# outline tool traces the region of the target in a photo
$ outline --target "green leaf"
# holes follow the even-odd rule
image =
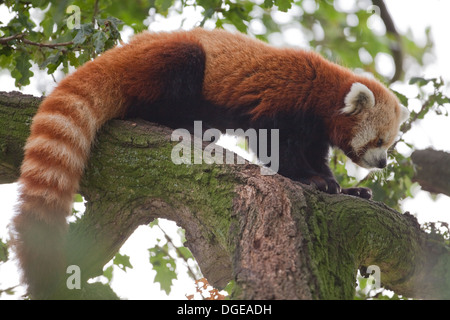
[[[152,1],[108,1],[108,5],[107,9],[101,12],[102,17],[108,16],[108,20],[112,17],[116,17],[120,19],[125,24],[132,27],[136,31],[134,32],[139,32],[147,28],[143,22],[148,16],[149,9],[153,6],[151,6]]]
[[[105,19],[97,19],[99,27],[108,26],[113,27],[111,28],[118,32],[118,26],[124,24],[124,22],[116,17],[109,16]]]
[[[74,52],[72,51],[71,51],[67,53],[67,56],[68,60],[72,66],[77,67],[80,65],[79,60],[76,56]]]
[[[73,41],[75,45],[79,45],[83,44],[86,40],[87,38],[91,36],[94,30],[92,26],[93,25],[89,23],[87,24],[82,24],[76,35],[73,40]]]
[[[47,38],[48,40],[53,33],[54,26],[55,24],[54,20],[51,16],[47,15],[46,15],[44,19],[41,21],[40,25],[43,29],[43,33],[46,39]]]
[[[79,194],[75,194],[73,201],[75,202],[79,202],[79,203],[83,202],[83,197]]]
[[[149,249],[150,257],[150,262],[153,266],[153,270],[157,272],[154,281],[160,283],[161,289],[165,291],[167,295],[170,293],[173,279],[177,279],[177,275],[175,271],[176,267],[176,263],[174,259],[167,254],[168,247],[166,243],[163,247],[157,246],[153,248]]]
[[[0,48],[0,68],[6,68],[11,69],[13,62],[14,52],[12,48],[7,46],[3,46],[1,47]]]
[[[229,22],[230,22],[241,32],[246,33],[247,31],[247,26],[244,22],[241,13],[237,10],[232,10],[234,11],[230,11],[225,14],[224,14]]]
[[[166,17],[168,13],[168,9],[173,5],[174,1],[175,0],[156,0],[155,2],[155,6],[159,13]]]
[[[362,288],[362,290],[366,288],[368,280],[368,278],[360,277],[358,278],[359,282],[359,286],[361,290]]]
[[[396,91],[391,89],[400,101],[402,105],[407,106],[408,106],[408,98],[404,95]]]
[[[157,219],[154,219],[153,221],[149,223],[149,227],[155,227],[153,226],[158,225],[159,221],[158,217]]]
[[[264,7],[269,9],[273,7],[274,3],[274,1],[272,0],[264,0],[263,7],[264,5]]]
[[[4,243],[0,238],[0,262],[6,262],[8,259],[8,247],[6,243]]]
[[[113,266],[110,266],[103,271],[103,277],[104,275],[107,279],[109,284],[111,282],[113,275]]]
[[[94,34],[93,39],[96,53],[100,53],[104,51],[106,41],[108,40],[108,36],[103,31],[99,31]]]
[[[177,252],[180,257],[186,260],[190,259],[188,258],[193,258],[193,256],[191,252],[188,248],[184,247],[179,247],[178,249],[177,247]]]
[[[230,296],[231,296],[233,291],[235,287],[235,281],[233,280],[231,280],[226,286],[224,289],[228,294]]]
[[[11,75],[16,79],[15,84],[15,85],[19,87],[30,84],[30,79],[34,74],[31,70],[32,65],[31,64],[29,60],[30,56],[27,52],[21,51],[16,56],[15,64],[15,68],[11,71]]]
[[[409,82],[409,84],[416,84],[416,82],[419,86],[423,86],[427,84],[433,80],[423,78],[421,77],[412,77]]]
[[[292,1],[290,0],[275,0],[275,4],[277,5],[279,10],[285,12],[289,10],[292,6]],[[265,1],[264,4],[266,4]]]
[[[60,60],[62,56],[62,53],[63,52],[59,51],[54,54],[50,55],[39,67],[42,69],[46,68],[47,66],[47,73],[50,74],[54,73],[57,68],[60,64],[61,62]]]
[[[133,267],[130,262],[130,257],[126,255],[122,255],[119,253],[117,253],[114,258],[113,261],[113,263],[119,267],[122,270],[126,272],[126,268],[128,268],[132,269]]]

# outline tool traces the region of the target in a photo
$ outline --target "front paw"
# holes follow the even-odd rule
[[[360,187],[358,188],[345,188],[340,191],[344,194],[351,195],[359,197],[370,200],[372,197],[372,190],[368,188]]]
[[[324,177],[320,176],[313,176],[311,177],[306,179],[302,179],[301,182],[309,185],[313,185],[317,187],[318,190],[331,194],[336,194],[341,193],[341,189],[339,185],[335,179],[333,178]]]

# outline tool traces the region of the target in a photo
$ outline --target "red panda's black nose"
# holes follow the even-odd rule
[[[387,161],[384,157],[383,159],[380,159],[378,163],[378,166],[377,167],[381,169],[386,167],[387,163]]]

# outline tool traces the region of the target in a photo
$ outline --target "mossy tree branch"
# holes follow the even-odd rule
[[[82,182],[81,192],[89,202],[82,218],[71,224],[68,250],[71,263],[79,265],[86,278],[98,275],[103,267],[138,226],[160,217],[172,220],[186,230],[187,246],[191,249],[208,281],[216,287],[223,287],[229,280],[236,280],[234,298],[251,299],[353,299],[356,272],[361,266],[376,265],[380,267],[382,285],[408,297],[425,298],[450,298],[450,254],[443,241],[430,236],[421,230],[412,215],[399,213],[379,203],[343,195],[327,195],[278,175],[266,176],[260,174],[260,167],[253,165],[174,165],[170,157],[175,142],[170,141],[171,129],[142,121],[125,121],[113,120],[100,131]],[[22,155],[21,149],[27,136],[31,117],[35,112],[40,99],[17,94],[0,94],[0,166],[5,173],[3,181],[11,181],[17,177]]]

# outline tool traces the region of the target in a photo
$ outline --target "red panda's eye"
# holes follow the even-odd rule
[[[381,139],[380,138],[377,142],[377,145],[375,146],[380,147],[383,145],[383,140]]]

